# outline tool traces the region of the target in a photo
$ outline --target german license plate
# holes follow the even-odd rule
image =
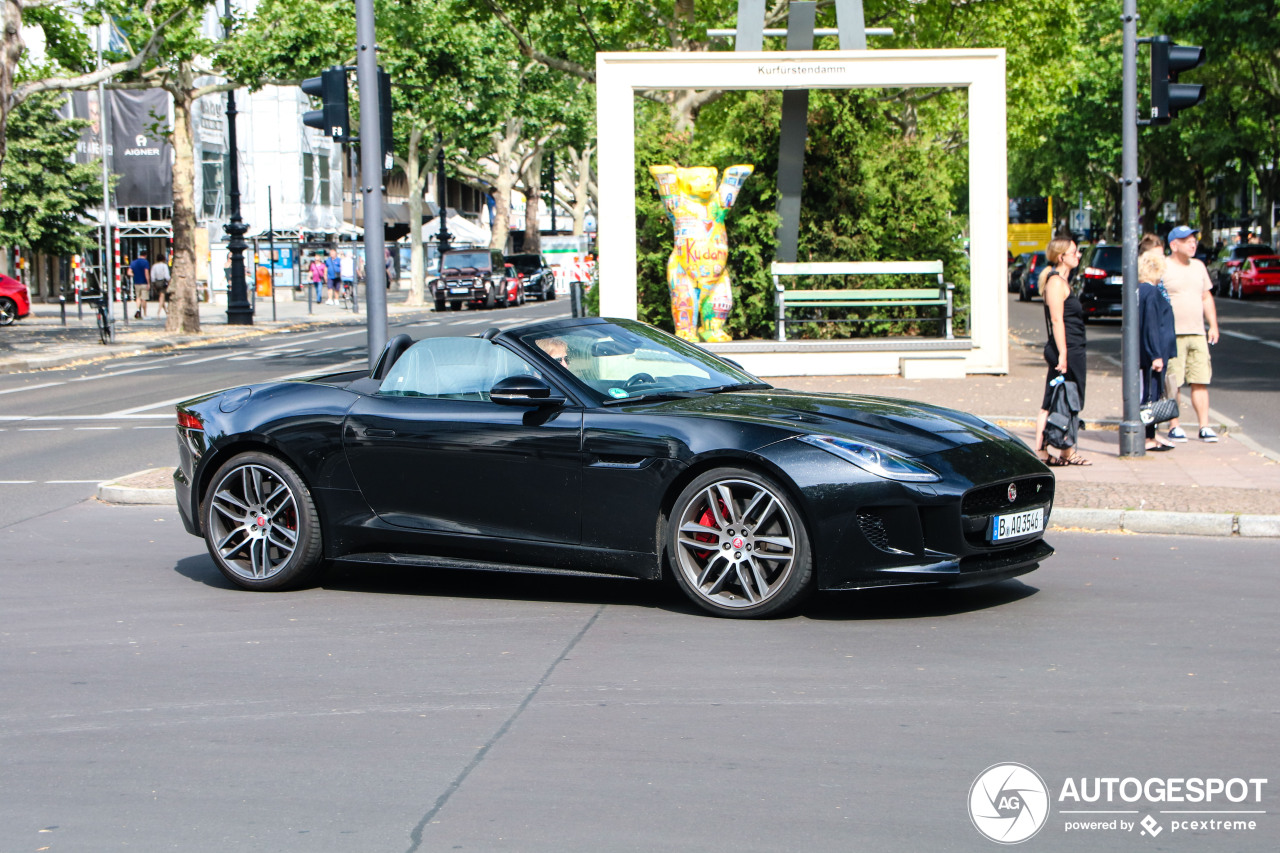
[[[1108,276],[1106,279],[1106,283],[1112,285],[1121,285],[1123,282],[1123,276]]]
[[[469,288],[463,287],[457,287],[449,289],[451,294],[467,294],[470,292]]]
[[[1265,289],[1269,292],[1273,292],[1280,291],[1280,285],[1268,285]]]
[[[1018,513],[993,516],[988,536],[989,541],[994,542],[1017,538],[1041,532],[1044,528],[1044,506]]]

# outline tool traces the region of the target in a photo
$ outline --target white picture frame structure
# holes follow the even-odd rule
[[[967,88],[969,99],[970,304],[969,323],[972,347],[963,356],[966,373],[1008,373],[1007,259],[1007,175],[1005,57],[1004,49],[966,50],[739,52],[597,53],[597,92],[599,191],[598,229],[600,305],[601,316],[637,318],[637,256],[635,206],[635,94],[638,90],[691,89],[754,90],[938,87]]]

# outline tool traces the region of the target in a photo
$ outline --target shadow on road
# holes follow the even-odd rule
[[[621,579],[350,564],[333,564],[320,580],[319,588],[338,592],[463,598],[481,600],[624,606],[655,609],[692,616],[707,615],[687,600],[674,584]],[[902,589],[876,589],[851,592],[818,592],[797,610],[780,617],[833,621],[868,621],[927,618],[954,615],[1010,604],[1036,594],[1039,590],[1016,579],[978,588],[958,590]],[[174,570],[186,578],[223,591],[238,589],[223,577],[206,554],[181,559]]]

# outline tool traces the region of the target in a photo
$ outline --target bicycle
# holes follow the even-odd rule
[[[82,296],[80,301],[95,304],[96,322],[102,344],[106,345],[112,342],[113,332],[108,314],[107,301],[105,294],[100,293],[96,295]]]

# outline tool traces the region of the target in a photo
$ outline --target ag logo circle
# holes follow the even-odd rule
[[[1001,763],[989,767],[976,778],[970,790],[968,805],[970,817],[976,829],[987,838],[1000,844],[1017,844],[1032,837],[1045,825],[1049,812],[1049,793],[1043,779],[1031,768],[1015,763]]]

